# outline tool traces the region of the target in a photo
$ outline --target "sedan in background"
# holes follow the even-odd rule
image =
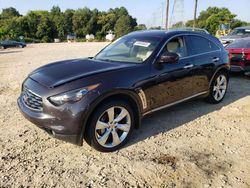
[[[242,39],[241,39],[234,42],[225,47],[228,50],[230,58],[231,70],[233,72],[250,72],[250,37]]]
[[[236,28],[230,33],[226,36],[220,37],[220,40],[223,45],[224,46],[225,46],[235,41],[236,40],[248,37],[250,37],[250,26],[246,26],[244,27],[240,27]]]
[[[9,40],[4,41],[0,42],[0,49],[12,48],[17,47],[22,48],[26,47],[26,43],[22,42],[15,41]]]

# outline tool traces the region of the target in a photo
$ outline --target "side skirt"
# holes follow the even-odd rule
[[[166,105],[153,109],[147,112],[142,115],[143,117],[154,112],[170,107],[178,104],[189,100],[196,97],[204,95],[208,93],[208,91],[204,91],[206,92],[202,92],[191,96],[180,100]]]

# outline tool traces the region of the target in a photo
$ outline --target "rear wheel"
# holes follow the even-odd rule
[[[94,112],[90,121],[90,126],[86,128],[86,140],[88,144],[92,146],[99,151],[106,152],[111,152],[116,150],[122,147],[128,140],[133,130],[134,126],[134,114],[132,109],[129,104],[123,101],[111,101],[97,107],[99,108]]]
[[[220,71],[220,72],[216,74],[214,78],[210,87],[210,92],[208,98],[207,96],[207,100],[208,102],[216,104],[221,102],[224,98],[226,94],[228,87],[228,76],[224,71]]]

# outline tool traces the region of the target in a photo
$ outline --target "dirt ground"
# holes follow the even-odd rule
[[[24,49],[9,49],[0,51],[0,179],[0,187],[134,187],[180,187],[201,188],[211,187],[220,188],[224,187],[241,188],[250,187],[250,78],[238,75],[231,78],[228,94],[222,104],[210,105],[200,99],[192,101],[152,114],[144,119],[141,129],[135,131],[131,140],[122,150],[112,153],[100,153],[89,147],[86,143],[81,147],[51,138],[44,132],[25,119],[20,113],[16,104],[16,100],[20,93],[21,84],[29,72],[40,66],[53,61],[91,56],[108,43],[79,43],[69,44],[64,43],[60,44],[40,44],[30,45]]]

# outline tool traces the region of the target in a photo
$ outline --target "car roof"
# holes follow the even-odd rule
[[[250,29],[250,26],[241,26],[243,27],[238,27],[234,29]]]
[[[139,36],[144,37],[153,37],[166,38],[173,35],[184,34],[197,34],[203,36],[210,36],[210,35],[204,32],[190,31],[183,29],[178,29],[174,30],[170,29],[171,30],[146,30],[136,31],[129,34],[126,36],[135,37]]]

